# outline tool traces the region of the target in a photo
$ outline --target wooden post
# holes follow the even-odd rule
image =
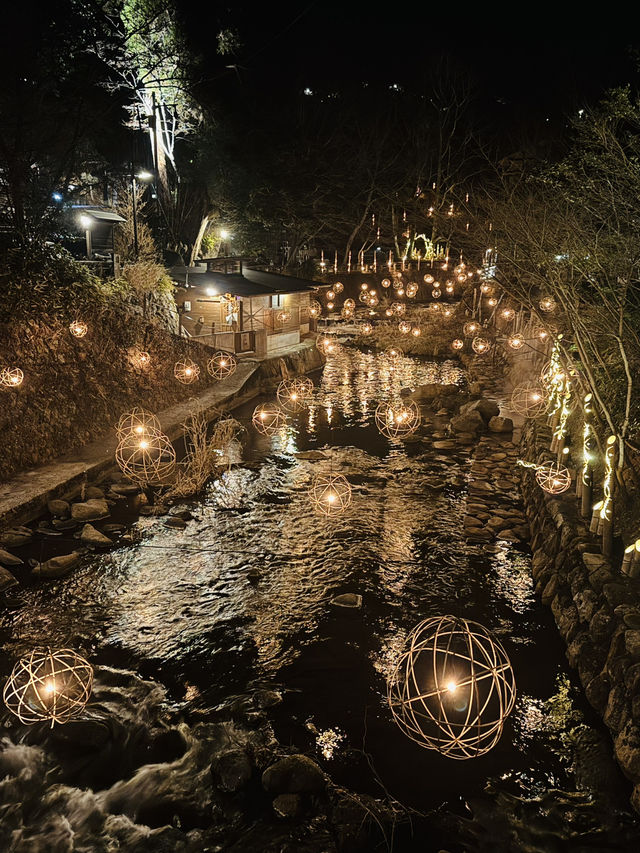
[[[602,552],[604,556],[610,557],[613,549],[614,515],[614,492],[615,482],[614,469],[615,465],[617,440],[614,434],[607,439],[607,445],[605,453],[605,479],[603,484],[604,494],[603,506],[600,513],[602,524],[601,530],[602,540]]]
[[[593,487],[593,476],[590,464],[585,463],[582,473],[581,482],[581,514],[583,518],[588,518],[591,512]]]

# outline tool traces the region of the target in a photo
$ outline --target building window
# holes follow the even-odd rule
[[[276,294],[269,297],[270,301],[269,306],[271,308],[279,308],[284,306],[284,294]]]

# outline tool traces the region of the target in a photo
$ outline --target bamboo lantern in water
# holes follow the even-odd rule
[[[388,701],[395,722],[406,735],[422,747],[435,750],[447,757],[460,760],[481,756],[493,748],[500,739],[506,719],[513,709],[516,693],[514,673],[506,652],[501,644],[480,624],[453,616],[427,618],[410,633],[406,649],[388,679]]]
[[[538,417],[545,413],[547,409],[547,401],[544,392],[541,387],[533,384],[523,383],[515,387],[511,396],[511,408],[517,413],[525,417],[533,419]]]
[[[421,424],[421,416],[419,408],[415,402],[412,401],[406,404],[402,402],[394,403],[380,403],[375,410],[375,422],[380,433],[391,439],[403,439],[415,432]]]
[[[23,371],[19,368],[4,368],[0,373],[0,385],[4,388],[16,388],[22,384],[24,377]]]
[[[132,433],[139,438],[152,433],[161,433],[161,427],[160,422],[156,415],[136,406],[133,410],[121,416],[116,427],[116,433],[119,441],[127,435]]]
[[[395,347],[390,347],[384,350],[384,355],[393,363],[399,361],[404,355],[403,349],[393,346]]]
[[[174,472],[176,463],[176,454],[172,444],[168,437],[160,432],[148,432],[142,435],[130,432],[121,439],[116,449],[115,457],[120,470],[133,481],[145,485],[159,485],[165,483]]]
[[[70,324],[69,329],[72,335],[78,338],[85,337],[88,331],[88,327],[87,324],[81,321],[76,320]]]
[[[316,344],[317,348],[326,356],[336,355],[340,351],[341,347],[339,341],[330,335],[320,335],[317,339]]]
[[[90,697],[93,679],[93,668],[83,657],[69,649],[53,650],[34,650],[29,656],[18,661],[4,687],[3,698],[7,708],[24,724],[30,724],[50,720],[52,728],[55,723],[63,724],[76,717],[83,711]]]
[[[235,372],[237,365],[237,361],[234,355],[228,352],[218,351],[207,361],[207,369],[210,375],[216,379],[221,380],[231,375]]]
[[[309,498],[315,510],[329,517],[334,517],[340,514],[351,505],[352,497],[351,486],[346,478],[340,474],[331,474],[329,475],[319,475],[315,477],[309,492]]]
[[[293,412],[298,412],[307,407],[312,397],[314,388],[313,382],[308,378],[296,378],[290,379],[285,379],[280,382],[277,389],[277,398],[279,403],[287,410]]]
[[[183,362],[177,361],[174,367],[174,377],[183,384],[190,384],[194,382],[199,378],[200,370],[199,366],[194,362],[188,359]]]
[[[268,402],[257,406],[254,410],[252,417],[252,422],[255,428],[261,433],[267,435],[273,435],[286,424],[286,417],[285,413],[277,404]]]

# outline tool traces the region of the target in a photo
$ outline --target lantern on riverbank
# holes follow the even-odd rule
[[[373,325],[369,322],[365,322],[361,324],[359,329],[360,333],[364,335],[370,335],[373,331]]]
[[[352,309],[344,305],[341,311],[341,317],[344,319],[352,319],[354,315],[354,309]]]
[[[325,295],[328,302],[334,302],[336,293],[332,290],[328,290]]]
[[[340,351],[341,347],[339,342],[336,338],[329,335],[323,335],[318,337],[316,344],[317,348],[326,356],[336,355]]]
[[[119,441],[127,435],[132,433],[140,438],[151,433],[161,433],[161,427],[160,422],[156,415],[139,407],[136,407],[129,412],[124,414],[120,418],[116,427],[116,433]]]
[[[547,399],[541,387],[527,383],[522,383],[514,388],[511,398],[511,408],[517,413],[528,418],[536,418],[546,412],[547,406]]]
[[[344,288],[344,285],[339,281],[333,285],[333,290],[335,293],[339,293],[343,292]]]
[[[432,297],[436,299],[440,298],[441,294],[441,290],[438,288],[434,288],[431,293]]]
[[[174,364],[174,377],[181,383],[186,385],[191,384],[199,378],[200,372],[199,366],[194,362],[187,358],[184,362],[179,361]]]
[[[451,344],[451,346],[454,351],[458,351],[462,349],[464,346],[464,341],[460,339],[454,339]]]
[[[393,302],[390,307],[393,313],[397,315],[402,315],[406,312],[406,307],[404,303]]]
[[[20,659],[16,664],[4,688],[3,697],[6,707],[24,724],[28,725],[43,721],[50,721],[52,728],[55,723],[63,724],[76,717],[83,711],[90,697],[93,680],[93,669],[85,659],[70,649],[53,650],[35,650],[27,657]]]
[[[418,287],[417,283],[413,282],[407,285],[406,292],[407,298],[413,298],[417,295],[418,291]]]
[[[426,274],[423,278],[424,282],[428,284],[433,284],[434,280],[435,282],[434,276],[430,274]]]
[[[520,335],[516,334],[511,336],[507,339],[507,343],[510,348],[514,350],[518,350],[522,348],[525,342],[523,338]]]
[[[231,375],[235,372],[237,365],[237,361],[234,355],[228,352],[218,351],[207,361],[207,369],[210,375],[216,379],[221,380]]]
[[[382,287],[387,288],[391,287],[391,280],[387,278],[383,278],[381,282]]]
[[[309,316],[315,319],[319,318],[322,313],[322,307],[320,303],[315,300],[311,300],[309,307]]]
[[[268,402],[259,405],[255,408],[252,417],[253,426],[261,433],[267,435],[273,435],[279,431],[286,423],[286,416],[284,411],[275,403]]]
[[[566,467],[555,461],[548,461],[541,464],[530,463],[522,460],[518,460],[517,464],[522,467],[533,469],[535,472],[536,483],[546,492],[554,495],[563,493],[571,486],[571,476],[569,471]]]
[[[291,319],[291,312],[285,309],[283,309],[276,314],[276,319],[279,323],[284,324],[288,323]]]
[[[390,347],[384,350],[384,355],[392,362],[396,362],[400,360],[404,355],[403,350],[398,347]]]
[[[465,323],[463,327],[463,332],[465,336],[471,336],[477,333],[480,329],[480,324],[475,321],[470,321]]]
[[[21,385],[24,379],[24,374],[22,370],[16,367],[17,368],[5,368],[0,371],[0,386],[3,388],[15,388]]]
[[[277,398],[279,403],[286,409],[291,412],[299,412],[307,406],[312,398],[314,387],[312,380],[305,377],[298,377],[291,379],[285,379],[280,382],[277,389]]]
[[[420,425],[421,421],[420,409],[414,401],[407,403],[403,402],[391,403],[380,403],[375,410],[375,423],[380,433],[391,439],[403,439],[415,432]]]
[[[356,307],[355,299],[354,301],[352,298],[348,298],[344,300],[343,307],[354,311]]]
[[[546,313],[550,313],[554,311],[556,305],[555,300],[551,297],[547,296],[542,299],[539,304],[540,310]]]
[[[413,629],[407,641],[407,647],[388,679],[388,702],[395,722],[404,733],[422,747],[435,750],[447,757],[460,760],[477,757],[490,751],[500,739],[506,719],[514,707],[516,692],[514,673],[507,654],[502,645],[483,625],[454,616],[428,618]]]
[[[71,323],[69,327],[69,330],[73,336],[78,338],[82,338],[87,335],[88,329],[87,324],[81,321],[76,320]]]
[[[314,478],[309,493],[309,498],[315,510],[329,517],[334,517],[341,514],[344,510],[350,506],[352,499],[352,490],[347,478],[340,474],[331,474],[329,475],[319,475]]]
[[[401,321],[398,325],[398,329],[401,334],[409,334],[411,331],[411,323],[407,321]]]
[[[419,327],[412,327],[411,332],[412,336],[416,338],[421,336],[421,328]]]
[[[138,369],[143,370],[150,366],[151,362],[151,356],[147,351],[135,350],[130,353],[130,358],[133,365]]]
[[[141,434],[133,432],[124,435],[119,441],[115,454],[116,461],[123,474],[133,481],[143,485],[160,485],[166,483],[174,472],[176,463],[176,452],[169,438],[161,432],[154,431]]]
[[[491,345],[489,341],[483,338],[479,337],[474,337],[472,341],[472,348],[477,355],[483,355],[487,353],[490,349]]]

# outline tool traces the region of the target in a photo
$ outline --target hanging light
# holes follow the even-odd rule
[[[426,274],[423,278],[424,282],[427,284],[431,284],[435,281],[434,276],[430,274]]]
[[[536,483],[546,492],[550,494],[560,494],[566,491],[571,485],[571,476],[569,471],[566,467],[555,461],[549,461],[539,465],[521,460],[516,463],[522,467],[534,469],[535,473]]]
[[[16,367],[17,368],[3,368],[0,372],[0,386],[7,388],[15,388],[22,384],[25,375],[21,369]]]
[[[418,285],[414,282],[407,285],[406,292],[407,297],[411,298],[415,297],[418,292]]]
[[[400,315],[404,314],[406,310],[406,305],[403,303],[393,302],[390,307],[393,313]]]
[[[461,350],[464,346],[464,341],[460,339],[454,339],[451,344],[452,349],[457,350]]]
[[[398,325],[398,329],[401,334],[410,334],[412,326],[410,322],[406,321],[400,321]]]
[[[142,485],[161,485],[167,482],[174,473],[176,462],[176,454],[172,444],[168,437],[160,432],[148,431],[142,434],[133,431],[124,435],[119,442],[115,452],[116,461],[122,473],[130,479]]]
[[[472,347],[475,352],[480,355],[486,354],[490,348],[490,342],[483,338],[479,337],[475,337],[472,341]]]
[[[367,305],[371,308],[372,308],[376,307],[379,303],[379,299],[377,295],[373,293],[371,293],[367,301]]]
[[[421,419],[420,409],[414,401],[407,403],[403,401],[395,403],[380,403],[375,410],[375,420],[378,430],[388,438],[401,439],[413,434],[420,427]]]
[[[218,351],[207,361],[207,369],[210,375],[216,379],[221,380],[231,375],[235,372],[237,365],[236,357],[232,353],[223,351]]]
[[[412,327],[411,332],[412,336],[417,337],[421,336],[421,331],[420,327]]]
[[[436,299],[440,298],[441,294],[441,290],[438,288],[434,288],[431,293],[432,297]]]
[[[391,280],[388,278],[384,278],[381,282],[382,287],[387,288],[391,287]]]
[[[140,407],[135,407],[130,411],[123,414],[120,418],[116,427],[116,434],[119,441],[127,435],[132,433],[139,438],[152,433],[161,433],[161,425],[159,420],[156,415]]]
[[[309,313],[310,317],[315,318],[313,319],[320,317],[322,313],[322,307],[320,303],[315,300],[311,300],[309,307]]]
[[[142,370],[148,367],[151,363],[151,357],[149,353],[145,351],[138,350],[134,350],[130,355],[131,360],[134,366]]]
[[[339,293],[343,292],[344,288],[344,285],[339,281],[333,285],[333,290],[335,293]]]
[[[364,283],[361,283],[360,288],[361,291],[368,291],[369,287],[369,286],[366,282],[362,282]]]
[[[332,303],[335,299],[336,293],[332,290],[328,290],[325,295],[327,301]]]
[[[372,333],[373,327],[370,322],[363,322],[359,328],[360,333],[364,335],[368,335]]]
[[[354,310],[350,308],[347,306],[343,306],[342,310],[341,311],[341,315],[343,319],[349,319],[353,317],[354,315]]]
[[[480,324],[475,321],[470,321],[465,323],[463,327],[463,332],[465,336],[471,336],[480,330]]]
[[[287,410],[295,413],[300,411],[308,406],[313,394],[314,386],[312,380],[306,377],[297,377],[290,379],[285,379],[280,382],[277,389],[277,398],[279,403]]]
[[[288,323],[291,319],[291,312],[286,309],[283,309],[276,314],[276,320],[283,324]]]
[[[340,343],[333,336],[327,335],[318,336],[316,343],[317,348],[326,356],[337,354],[340,350]]]
[[[488,306],[491,307],[495,307],[497,304],[497,299],[494,297],[490,297],[487,302]]]
[[[285,412],[276,404],[271,402],[267,402],[257,406],[254,410],[252,417],[252,422],[257,431],[266,435],[273,435],[279,431],[286,423],[286,417]]]
[[[543,343],[547,341],[551,334],[543,327],[537,327],[534,331],[535,337],[539,339]]]
[[[517,350],[521,349],[524,345],[525,341],[520,335],[514,335],[508,338],[507,342],[510,348]]]
[[[553,312],[556,306],[555,300],[551,297],[547,296],[542,299],[539,304],[540,309],[544,312],[548,313]]]
[[[487,283],[483,283],[480,288],[481,292],[485,295],[487,295],[491,293],[493,289],[491,285]]]
[[[183,384],[191,384],[199,378],[200,373],[200,369],[198,365],[190,359],[187,359],[183,362],[179,361],[174,364],[174,377]]]
[[[313,481],[309,493],[309,499],[315,510],[329,517],[334,517],[340,514],[349,507],[352,501],[352,490],[347,478],[340,474],[332,474],[328,475],[317,475]]]
[[[544,392],[540,386],[528,383],[521,383],[514,388],[511,397],[511,408],[520,415],[530,418],[535,418],[545,413],[547,409],[548,403]]]
[[[511,308],[506,307],[508,308],[504,308],[501,312],[501,317],[506,320],[512,320],[515,316],[515,311]]]

